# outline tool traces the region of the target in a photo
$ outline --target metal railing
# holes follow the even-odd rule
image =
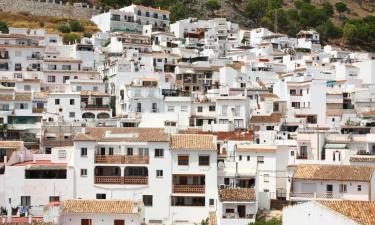
[[[122,155],[95,155],[95,163],[108,164],[148,164],[149,162],[149,156],[145,156],[133,155],[132,156],[126,155],[128,156]]]
[[[126,184],[135,185],[139,184],[144,185],[148,184],[148,176],[124,176],[126,177],[118,176],[95,176],[95,184]]]

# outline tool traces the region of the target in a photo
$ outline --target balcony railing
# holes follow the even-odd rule
[[[143,156],[135,155],[131,156],[117,155],[96,155],[95,158],[95,163],[108,164],[148,164],[149,162],[149,157],[147,156]]]
[[[342,197],[342,193],[336,193],[328,191],[326,192],[320,193],[308,192],[294,193],[290,193],[290,198],[293,199],[341,199]]]
[[[205,193],[205,185],[173,185],[173,193]]]
[[[126,177],[118,176],[95,176],[95,184],[120,184],[139,185],[147,185],[148,183],[148,177],[146,176],[124,176]]]
[[[45,109],[43,108],[33,108],[32,111],[32,113],[41,113],[45,112]]]

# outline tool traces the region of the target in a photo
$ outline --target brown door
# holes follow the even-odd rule
[[[92,223],[91,219],[81,219],[81,225],[92,225]]]
[[[240,218],[245,218],[246,214],[246,206],[244,205],[238,205],[237,207],[237,211]]]
[[[114,220],[114,225],[125,225],[125,224],[124,220]]]

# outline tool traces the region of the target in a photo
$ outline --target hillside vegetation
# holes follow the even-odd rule
[[[246,28],[253,28],[261,26],[266,27],[273,31],[285,33],[291,36],[295,36],[297,32],[303,29],[315,29],[320,32],[323,43],[332,43],[346,47],[371,51],[375,51],[375,0],[308,0],[221,0],[111,0],[91,0],[91,4],[98,4],[105,8],[120,7],[134,3],[155,7],[159,7],[171,10],[171,20],[174,21],[191,16],[204,19],[222,16],[230,19]]]
[[[52,33],[58,33],[62,35],[65,43],[73,42],[74,40],[78,40],[84,36],[90,37],[93,33],[100,31],[95,24],[88,20],[71,20],[67,18],[54,17],[42,16],[36,16],[26,12],[13,13],[5,12],[0,12],[0,31],[7,32],[8,27],[13,27],[36,28],[45,28],[47,32]]]

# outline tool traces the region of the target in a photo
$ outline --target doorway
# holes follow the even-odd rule
[[[245,218],[246,214],[246,206],[244,205],[238,205],[237,208],[237,210],[239,218]]]

